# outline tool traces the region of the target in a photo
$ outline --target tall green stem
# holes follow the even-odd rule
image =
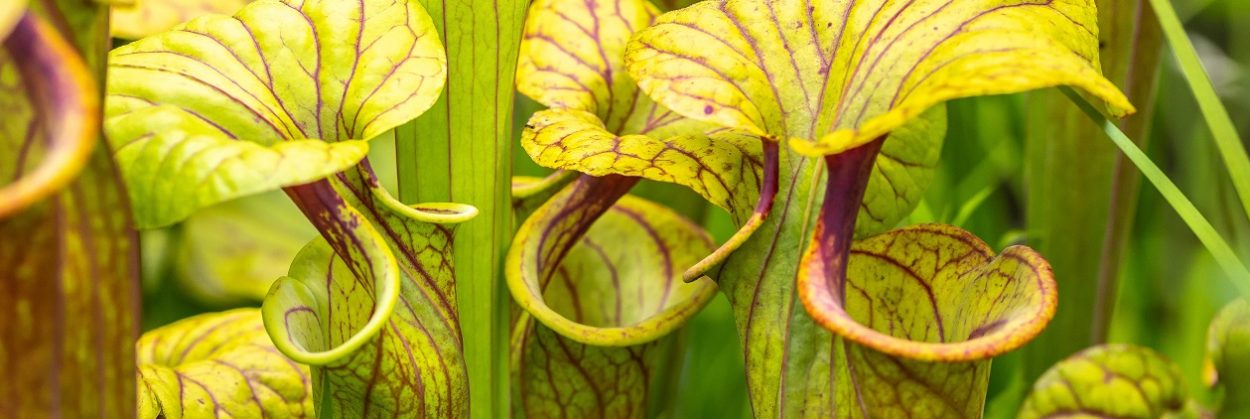
[[[1106,18],[1108,45],[1115,45],[1104,51],[1104,72],[1118,79],[1128,96],[1139,108],[1138,114],[1118,122],[1119,127],[1136,140],[1139,147],[1146,148],[1156,89],[1160,57],[1161,35],[1158,27],[1150,23],[1154,17],[1154,13],[1144,0],[1109,1],[1100,11]],[[1122,154],[1116,153],[1110,194],[1111,200],[1098,264],[1096,298],[1091,334],[1091,344],[1106,343],[1120,280],[1120,270],[1135,216],[1140,180],[1138,172]]]
[[[1170,179],[1135,144],[1129,137],[1112,122],[1107,120],[1091,105],[1069,88],[1061,88],[1064,94],[1083,111],[1091,120],[1100,125],[1109,138],[1153,185],[1173,208],[1210,253],[1244,297],[1250,297],[1250,272],[1234,251],[1215,229]]]
[[[1050,327],[1022,352],[1025,381],[1030,382],[1056,362],[1085,347],[1105,340],[1119,282],[1119,270],[1133,220],[1139,187],[1138,174],[1120,155],[1112,144],[1089,140],[1100,135],[1100,127],[1091,123],[1061,95],[1054,91],[1034,93],[1029,120],[1025,177],[1028,193],[1027,220],[1030,243],[1051,262],[1063,293],[1059,309]],[[1157,76],[1161,35],[1151,21],[1152,13],[1145,0],[1099,0],[1098,4],[1102,70],[1106,77],[1116,83],[1138,109],[1138,113],[1118,123],[1139,141],[1147,138]]]
[[[505,418],[509,411],[508,332],[510,297],[502,281],[501,262],[511,236],[510,191],[514,78],[520,37],[527,2],[523,0],[472,0],[444,1],[422,0],[439,29],[449,55],[448,85],[437,104],[420,118],[396,129],[400,197],[407,202],[432,201],[452,201],[476,205],[481,215],[458,230],[455,244],[457,288],[464,348],[470,381],[471,410],[473,418]]]

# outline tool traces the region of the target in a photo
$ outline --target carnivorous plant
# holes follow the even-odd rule
[[[930,177],[945,133],[944,101],[967,96],[1008,93],[1071,84],[1106,102],[1108,113],[1121,116],[1134,110],[1114,86],[1099,75],[1094,7],[1091,1],[1040,2],[846,1],[708,1],[663,14],[646,2],[625,0],[614,2],[539,1],[532,6],[517,79],[520,91],[551,108],[531,117],[521,143],[539,165],[583,173],[522,225],[509,256],[509,285],[521,306],[561,335],[584,344],[619,346],[654,340],[673,328],[667,323],[641,319],[607,334],[567,326],[573,313],[549,309],[538,291],[559,277],[541,267],[555,265],[590,223],[640,178],[684,184],[732,214],[742,229],[684,275],[693,287],[714,279],[732,302],[746,363],[752,407],[756,416],[980,416],[991,358],[1020,346],[1041,330],[1053,314],[1057,297],[1049,265],[1027,247],[1010,247],[997,256],[977,238],[952,226],[929,225],[890,230],[913,208]]]
[[[930,185],[942,182],[943,147],[969,140],[948,126],[948,101],[1059,88],[1076,105],[1060,113],[1087,116],[1113,140],[1172,204],[1239,285],[1250,284],[1250,275],[1220,235],[1113,122],[1137,109],[1102,72],[1100,22],[1115,38],[1159,42],[1156,32],[1136,32],[1153,11],[1137,0],[1133,36],[1092,0],[505,0],[227,0],[116,0],[0,2],[0,341],[0,417],[418,417],[631,418],[682,417],[681,398],[718,388],[689,388],[696,321],[722,295],[739,345],[750,412],[755,417],[981,417],[986,414],[992,360],[1034,340],[1060,309],[1055,273],[1042,253],[1011,240],[985,240],[955,225],[925,223]],[[1094,347],[1051,354],[1051,368],[1005,378],[996,412],[1027,418],[1066,415],[1181,417],[1247,414],[1247,303],[1234,300],[1208,324],[1202,390],[1171,353],[1125,343],[1101,344],[1111,331],[1123,242],[1112,242],[1102,263]],[[169,252],[181,292],[231,309],[167,321],[140,336],[137,228],[162,229],[194,244]],[[1157,61],[1154,49],[1108,66],[1137,102],[1152,97],[1154,66],[1137,71],[1129,63]],[[659,182],[686,188],[719,211],[706,221],[663,194],[633,194],[636,185]],[[509,124],[516,91],[544,108],[527,115],[517,139]],[[513,176],[511,146],[517,143],[547,176]],[[1226,117],[1217,129],[1222,153],[1236,163],[1234,130]],[[293,203],[303,217],[282,216],[271,200],[241,200],[268,192]],[[389,167],[371,145],[394,138],[396,167]],[[1127,237],[1128,219],[1084,236]],[[311,224],[318,237],[294,239],[288,222]],[[1198,72],[1192,46],[1182,43],[1182,71]],[[397,173],[402,201],[382,184],[387,173]],[[704,229],[719,215],[733,225],[714,234]],[[236,219],[246,210],[292,220]],[[1133,136],[1145,134],[1145,118],[1125,124]],[[1172,43],[1180,23],[1163,21]],[[275,260],[286,273],[269,280]],[[1048,136],[1034,128],[1032,146]],[[1213,92],[1198,99],[1210,111]],[[1135,176],[1120,167],[1106,176]]]

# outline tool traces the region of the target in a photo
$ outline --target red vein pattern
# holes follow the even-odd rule
[[[709,238],[695,225],[666,208],[629,196],[618,199],[637,179],[618,176],[598,178],[582,174],[528,217],[508,258],[509,285],[517,302],[526,310],[513,328],[512,344],[515,415],[525,417],[646,418],[651,388],[659,377],[667,375],[662,364],[668,358],[672,340],[666,336],[707,303],[716,290],[708,278],[688,284],[681,280],[681,272],[713,247]]]
[[[1096,15],[1092,0],[1021,0],[982,2],[959,2],[951,0],[867,1],[835,0],[787,0],[755,1],[721,0],[701,3],[657,18],[654,26],[638,33],[626,53],[630,73],[650,96],[683,116],[786,140],[806,155],[827,155],[848,150],[897,129],[934,106],[954,98],[1017,92],[1065,84],[1076,85],[1107,101],[1112,114],[1132,113],[1132,107],[1113,85],[1100,76],[1097,56]]]
[[[525,418],[577,418],[622,419],[646,417],[652,381],[662,371],[660,363],[672,344],[672,339],[664,339],[640,345],[620,348],[586,345],[564,337],[527,316],[516,326],[513,347],[515,416]]]
[[[259,418],[314,417],[309,369],[288,359],[277,350],[266,333],[259,310],[251,307],[218,313],[211,313],[190,317],[145,333],[137,344],[140,418],[248,417]]]
[[[316,352],[334,350],[362,333],[371,333],[363,343],[313,368],[316,404],[346,418],[401,415],[415,417],[463,417],[468,410],[468,386],[457,314],[452,259],[452,227],[416,220],[382,190],[367,163],[324,181],[288,189],[289,195],[322,232],[323,238],[315,241],[297,256],[289,275],[276,284],[265,304],[266,324],[278,338],[303,351]],[[389,314],[379,297],[387,279],[398,275],[398,300]],[[380,311],[385,317],[381,327],[371,331],[363,330]],[[417,207],[410,210],[431,212]]]
[[[1108,344],[1088,348],[1071,356],[1056,364],[1043,374],[1034,385],[1032,392],[1025,400],[1017,417],[1024,419],[1055,417],[1096,417],[1153,418],[1194,414],[1193,410],[1186,407],[1187,399],[1185,384],[1179,367],[1162,355],[1148,348],[1122,344]]]
[[[231,17],[211,15],[195,19],[169,32],[135,42],[112,52],[110,69],[109,130],[114,141],[143,150],[166,147],[135,169],[167,168],[177,160],[204,166],[194,196],[215,198],[222,188],[236,194],[257,184],[239,186],[250,174],[276,170],[284,161],[295,165],[288,170],[255,182],[265,188],[282,186],[323,236],[298,255],[288,276],[278,281],[264,304],[264,320],[277,348],[293,359],[312,364],[318,412],[332,416],[361,417],[401,415],[420,417],[461,417],[468,413],[468,390],[451,264],[452,228],[442,225],[470,219],[476,210],[460,204],[430,204],[408,208],[383,191],[362,155],[363,147],[345,140],[367,140],[419,115],[434,104],[446,80],[446,57],[433,22],[418,2],[402,0],[294,1],[253,3]],[[196,134],[216,136],[214,145],[184,137],[170,148],[161,131],[147,135],[135,127],[160,122],[152,109],[176,108],[174,125],[198,127]],[[355,154],[326,146],[324,163],[283,152],[271,159],[253,158],[265,151],[291,151],[305,138],[354,149]],[[229,147],[230,138],[256,143],[269,149]],[[162,200],[175,197],[167,180],[152,189],[163,193]],[[324,170],[336,172],[361,160],[357,166],[323,180]],[[238,176],[214,176],[219,168]],[[293,174],[310,178],[277,180]]]
[[[428,15],[413,1],[373,0],[354,2],[309,1],[305,2],[260,2],[245,8],[234,16],[206,15],[171,31],[128,44],[110,53],[108,114],[111,119],[150,106],[172,105],[191,115],[201,115],[230,137],[265,144],[297,139],[320,139],[326,141],[369,139],[412,118],[432,106],[447,76],[445,55]]]
[[[745,355],[755,417],[976,416],[988,363],[984,359],[1015,348],[1035,335],[1053,314],[1055,295],[1048,265],[1032,251],[1015,247],[994,260],[981,254],[972,273],[931,278],[939,272],[923,267],[957,252],[959,241],[926,237],[922,227],[902,230],[908,250],[927,262],[859,272],[853,267],[865,258],[850,251],[852,237],[868,237],[895,226],[918,201],[930,177],[945,130],[942,102],[961,97],[1007,93],[1070,84],[1104,100],[1113,115],[1132,113],[1132,105],[1099,73],[1093,0],[1006,0],[1002,1],[888,0],[721,0],[704,2],[656,17],[654,25],[635,34],[626,51],[627,70],[651,98],[682,116],[789,142],[782,156],[776,209],[739,251],[727,259],[720,273],[722,287],[734,306]],[[823,165],[804,156],[828,156],[833,161],[868,146],[881,147],[850,165]],[[975,295],[975,289],[994,291],[992,296]]]

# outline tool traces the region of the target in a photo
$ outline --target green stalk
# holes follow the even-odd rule
[[[1239,138],[1235,127],[1209,78],[1193,45],[1188,38],[1180,19],[1169,1],[1165,0],[1149,0],[1155,10],[1160,25],[1178,63],[1180,69],[1196,100],[1207,125],[1212,133],[1245,213],[1250,218],[1250,160]]]
[[[1063,293],[1058,311],[1047,330],[1022,351],[1025,382],[1031,383],[1051,365],[1087,346],[1105,341],[1115,304],[1124,250],[1128,242],[1136,206],[1139,181],[1137,173],[1120,155],[1111,143],[1088,140],[1099,135],[1101,128],[1091,123],[1062,96],[1051,90],[1033,94],[1028,115],[1025,168],[1027,199],[1026,216],[1029,243],[1050,261]],[[1148,137],[1162,38],[1157,27],[1151,24],[1151,12],[1145,0],[1099,0],[1099,33],[1103,46],[1100,51],[1103,74],[1117,85],[1138,108],[1138,113],[1120,122],[1121,128],[1131,133],[1131,138],[1144,139]]]
[[[470,381],[470,411],[474,418],[497,418],[509,416],[509,391],[508,344],[510,296],[504,284],[500,268],[511,234],[510,185],[513,135],[512,126],[515,69],[523,21],[528,3],[523,0],[467,0],[452,2],[423,0],[448,51],[449,79],[442,97],[430,111],[396,130],[398,178],[401,198],[406,202],[452,201],[475,205],[480,212],[477,218],[459,228],[455,243],[456,282],[463,342]]]
[[[1250,272],[1227,243],[1207,220],[1180,190],[1116,124],[1108,120],[1083,98],[1070,88],[1064,87],[1060,90],[1087,115],[1091,120],[1100,125],[1106,134],[1112,141],[1160,193],[1190,228],[1244,297],[1250,297]]]
[[[1136,145],[1141,148],[1147,147],[1156,93],[1162,40],[1159,28],[1147,23],[1153,19],[1154,11],[1141,0],[1132,0],[1131,3],[1114,3],[1115,7],[1128,7],[1133,10],[1107,10],[1108,16],[1131,13],[1132,19],[1116,19],[1110,23],[1111,36],[1117,43],[1130,45],[1126,50],[1127,57],[1119,57],[1105,64],[1105,70],[1115,75],[1129,96],[1140,108],[1138,114],[1118,122],[1119,127],[1138,141]],[[1113,177],[1110,191],[1111,201],[1099,259],[1097,274],[1096,302],[1091,331],[1091,343],[1098,344],[1107,342],[1120,282],[1120,271],[1134,221],[1140,186],[1140,176],[1123,155],[1116,153],[1114,161]]]

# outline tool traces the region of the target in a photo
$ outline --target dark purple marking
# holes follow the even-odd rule
[[[565,205],[546,222],[540,237],[539,250],[542,254],[533,256],[538,257],[537,268],[541,275],[540,284],[546,284],[555,271],[554,269],[578,240],[582,237],[593,223],[637,182],[640,178],[615,175],[597,177],[582,175],[570,185],[566,187],[568,198],[560,197]],[[576,218],[571,226],[566,219],[572,216]],[[554,239],[558,241],[552,245],[548,245],[548,240]]]
[[[706,105],[703,110],[705,115],[709,115],[713,113],[714,112],[714,108],[710,105]]]
[[[851,244],[853,239],[855,222],[878,153],[884,140],[884,136],[857,148],[826,157],[828,173],[826,194],[816,231],[817,250],[825,268],[810,271],[812,275],[822,275],[827,284],[828,289],[837,305],[844,306],[847,263]]]
[[[973,330],[968,337],[968,341],[977,338],[990,333],[1002,326],[1007,321],[1004,319],[998,319],[980,326]]]

